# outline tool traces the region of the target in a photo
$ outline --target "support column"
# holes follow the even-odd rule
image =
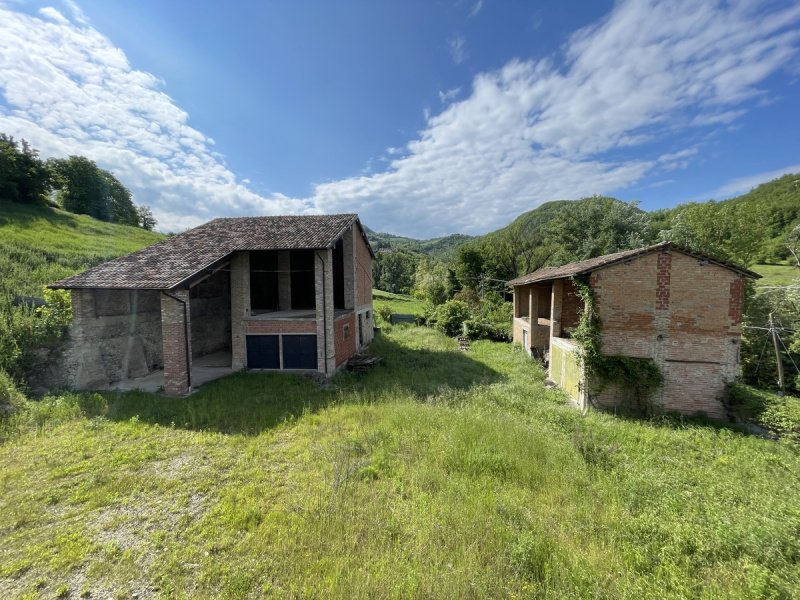
[[[246,343],[244,325],[244,319],[250,315],[250,277],[249,252],[238,252],[233,255],[230,265],[231,271],[230,283],[231,287],[231,343],[232,359],[231,366],[233,370],[240,370],[246,367]]]
[[[550,317],[551,325],[550,337],[561,337],[561,324],[563,293],[563,280],[553,280],[551,292],[551,313]]]
[[[290,310],[292,306],[291,295],[291,272],[290,251],[278,251],[278,290],[279,310]]]
[[[528,312],[531,328],[531,335],[533,332],[533,327],[538,324],[538,289],[536,289],[534,285],[529,286],[528,308]]]
[[[315,284],[316,306],[317,336],[317,348],[318,370],[329,376],[333,375],[336,369],[335,360],[335,347],[333,297],[333,258],[331,249],[315,251]]]
[[[190,296],[188,289],[183,289],[161,293],[161,312],[164,366],[165,394],[175,396],[188,394],[191,390],[191,377],[190,306],[189,302]]]
[[[344,308],[353,310],[356,305],[356,286],[357,279],[356,275],[357,263],[355,256],[356,249],[355,245],[356,241],[354,236],[357,235],[357,228],[352,226],[343,236],[343,254],[344,288]]]
[[[520,318],[520,308],[521,300],[522,286],[514,286],[513,291],[513,314],[514,318]]]

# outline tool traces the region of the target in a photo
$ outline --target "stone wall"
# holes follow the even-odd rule
[[[38,392],[61,388],[79,390],[102,389],[110,383],[123,379],[143,376],[163,365],[162,337],[159,292],[155,290],[106,290],[78,289],[72,291],[73,320],[67,341],[58,348],[48,353],[32,370],[29,379],[32,389]]]
[[[722,402],[726,383],[738,377],[743,293],[743,280],[740,275],[726,268],[674,251],[653,253],[597,271],[590,277],[602,323],[602,343],[605,354],[654,359],[666,381],[650,400],[665,409],[686,414],[701,413],[718,418],[726,417]],[[619,404],[619,396],[608,387],[594,399],[605,407]]]

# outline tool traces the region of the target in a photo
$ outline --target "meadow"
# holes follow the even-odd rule
[[[543,370],[509,345],[483,341],[460,353],[454,341],[428,328],[384,326],[372,348],[385,362],[366,374],[339,373],[328,386],[294,375],[242,373],[211,383],[188,398],[173,399],[142,393],[65,395],[30,404],[7,424],[0,450],[0,586],[4,598],[72,597],[209,598],[789,598],[800,596],[800,453],[795,442],[764,440],[724,426],[678,419],[634,420],[591,411],[585,416],[567,406],[560,391],[545,389]]]

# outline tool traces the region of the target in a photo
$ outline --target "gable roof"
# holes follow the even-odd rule
[[[547,267],[509,281],[508,286],[517,286],[549,280],[567,278],[587,274],[600,269],[658,251],[665,250],[673,250],[720,266],[754,279],[762,278],[754,272],[729,262],[718,259],[677,246],[671,242],[662,242],[646,247],[624,251],[575,262],[556,267]]]
[[[312,250],[332,248],[348,228],[354,224],[358,227],[371,254],[372,250],[356,214],[329,215],[241,217],[235,218],[219,218],[135,252],[103,263],[84,272],[52,284],[50,288],[172,289],[199,273],[213,267],[235,251],[258,250]]]

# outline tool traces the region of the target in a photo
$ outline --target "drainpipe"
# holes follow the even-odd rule
[[[316,251],[315,255],[322,265],[322,281],[323,303],[322,310],[323,308],[323,335],[324,353],[323,351],[324,359],[324,372],[327,377],[328,374],[328,354],[327,341],[328,337],[327,326],[327,314],[326,310],[327,306],[327,301],[325,281],[325,275],[326,263]]]
[[[191,391],[192,387],[191,378],[192,380],[191,369],[191,360],[189,346],[189,336],[190,334],[188,320],[188,313],[187,302],[178,297],[170,294],[163,290],[162,289],[162,294],[181,303],[183,308],[185,347],[186,366],[189,391]]]

